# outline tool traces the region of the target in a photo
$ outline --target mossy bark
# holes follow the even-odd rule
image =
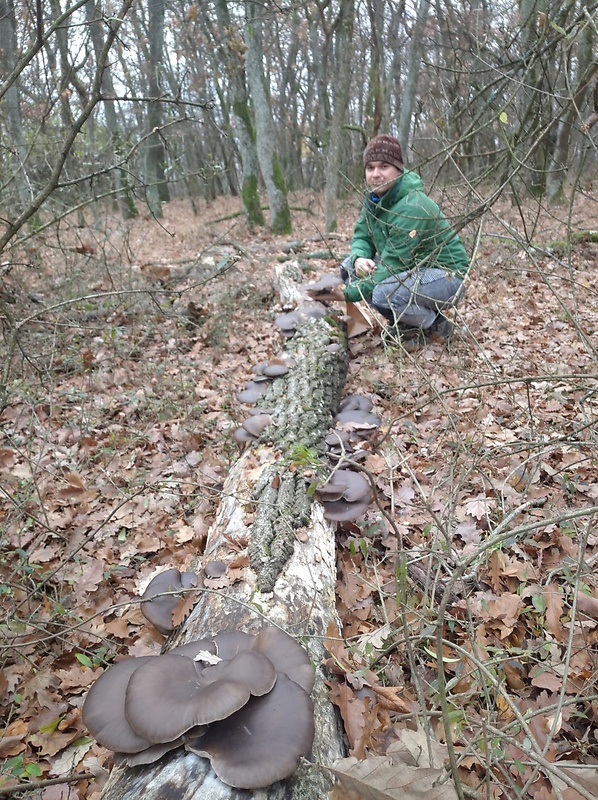
[[[347,361],[328,349],[331,344],[345,343],[345,334],[335,325],[322,320],[307,319],[290,341],[288,351],[296,360],[295,367],[282,378],[275,381],[263,400],[264,407],[274,408],[275,425],[267,428],[261,439],[272,442],[277,458],[264,471],[253,492],[256,506],[249,548],[250,562],[261,591],[271,592],[295,545],[297,530],[308,524],[310,515],[309,483],[314,481],[314,468],[324,449],[323,439],[338,405],[346,374]]]
[[[261,206],[261,202],[258,190],[258,186],[257,175],[251,174],[243,177],[242,192],[242,198],[248,226],[250,230],[254,230],[256,227],[265,225],[265,221]]]
[[[292,230],[290,212],[288,204],[286,183],[276,155],[276,140],[271,107],[266,87],[266,82],[263,68],[262,13],[257,5],[247,1],[245,5],[246,17],[245,40],[247,48],[245,56],[245,67],[247,82],[251,94],[256,130],[257,154],[268,197],[270,212],[270,228],[274,234],[289,234]]]
[[[249,102],[245,76],[241,37],[231,18],[226,0],[217,0],[215,6],[220,28],[225,35],[219,48],[223,66],[228,74],[230,91],[232,95],[232,107],[235,132],[241,156],[243,176],[241,191],[248,227],[252,231],[259,226],[264,226],[265,222],[258,190],[259,163],[257,154],[255,125]]]

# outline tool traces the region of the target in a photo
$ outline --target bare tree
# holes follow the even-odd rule
[[[160,99],[162,91],[161,84],[161,70],[164,47],[165,0],[153,0],[148,6],[148,38],[149,42],[148,83],[149,100],[147,104],[147,128],[145,154],[145,173],[147,202],[152,214],[158,218],[162,217],[161,203],[169,200],[168,184],[165,177],[166,161],[166,150],[161,128],[163,123],[162,104]]]
[[[25,139],[21,109],[20,77],[16,77],[13,83],[7,88],[3,104],[6,115],[5,120],[7,135],[5,139],[6,155],[4,159],[7,169],[2,180],[3,194],[11,195],[14,189],[13,201],[21,212],[26,206],[30,198],[30,185],[27,173],[28,154]],[[6,77],[10,75],[17,63],[16,20],[13,0],[0,0],[0,75]],[[7,142],[13,142],[10,147]]]
[[[270,103],[266,89],[263,65],[263,51],[262,20],[263,8],[250,0],[245,5],[246,24],[245,33],[245,41],[247,46],[246,59],[246,73],[254,109],[257,139],[257,150],[261,171],[266,187],[270,209],[270,227],[274,233],[287,233],[291,231],[291,220],[287,197],[286,183],[276,152],[276,139]]]
[[[334,107],[329,133],[326,160],[325,188],[326,228],[329,232],[337,229],[337,207],[342,129],[346,117],[351,85],[352,46],[354,13],[355,7],[354,0],[341,0],[338,17],[335,25],[337,33],[336,50],[338,54],[338,64],[337,79],[335,84]]]

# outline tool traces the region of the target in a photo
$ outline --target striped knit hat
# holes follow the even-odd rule
[[[373,161],[378,161],[385,162],[394,166],[401,171],[403,170],[403,164],[402,149],[398,140],[394,137],[384,134],[377,136],[370,141],[365,149],[363,157],[364,166]]]

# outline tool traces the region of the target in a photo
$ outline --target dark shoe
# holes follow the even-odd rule
[[[384,328],[382,332],[382,338],[385,345],[390,346],[396,346],[400,345],[410,353],[419,349],[425,344],[426,338],[424,331],[420,328],[415,328],[395,323],[394,325]]]
[[[442,314],[438,314],[432,326],[426,330],[426,339],[430,340],[434,335],[439,338],[441,337],[446,340],[450,339],[454,333],[455,327],[452,321],[447,318]]]

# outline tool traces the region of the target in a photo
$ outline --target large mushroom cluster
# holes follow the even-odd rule
[[[105,671],[90,689],[83,706],[83,720],[90,732],[102,746],[116,752],[118,761],[130,766],[151,763],[178,746],[209,759],[217,776],[225,783],[236,788],[255,789],[268,786],[291,775],[302,757],[310,752],[314,735],[313,706],[310,696],[316,676],[307,653],[291,636],[273,626],[266,626],[256,635],[239,632],[226,632],[177,647],[163,655],[132,658],[116,664]]]
[[[373,404],[366,396],[354,394],[347,396],[341,401],[338,412],[334,419],[335,428],[329,432],[325,440],[329,459],[337,465],[346,460],[356,463],[366,457],[368,451],[363,447],[375,434],[381,423],[380,417],[372,412]],[[329,519],[342,522],[355,520],[366,512],[371,500],[371,488],[368,480],[363,474],[347,468],[336,468],[327,482],[317,488],[315,493],[324,507],[324,516]]]
[[[281,377],[287,374],[294,364],[293,360],[289,358],[274,358],[269,361],[260,362],[252,367],[253,377],[250,381],[246,382],[244,389],[237,393],[236,397],[242,403],[248,405],[254,405],[262,398],[273,379]],[[233,433],[233,438],[242,447],[247,444],[258,439],[268,426],[273,423],[272,408],[255,407],[249,411],[249,415]]]

